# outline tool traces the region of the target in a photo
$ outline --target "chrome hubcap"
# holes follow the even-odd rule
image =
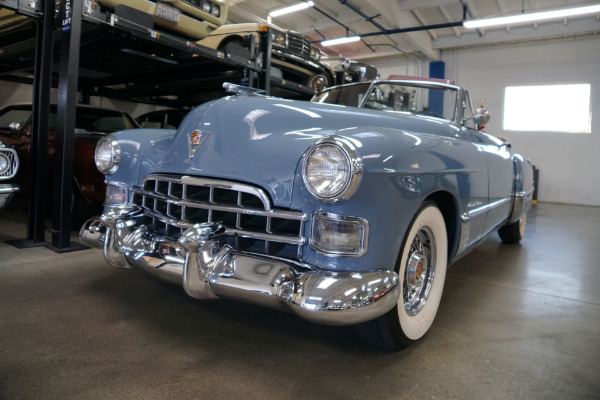
[[[427,227],[423,227],[415,236],[411,245],[408,256],[404,275],[403,294],[404,306],[407,314],[413,316],[419,313],[425,304],[433,283],[435,272],[435,243],[433,234]]]

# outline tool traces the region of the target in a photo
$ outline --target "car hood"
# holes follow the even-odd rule
[[[190,112],[182,122],[173,139],[168,144],[156,147],[147,154],[143,174],[156,173],[174,173],[246,182],[267,189],[275,206],[288,207],[291,203],[294,178],[303,155],[317,140],[334,133],[345,135],[344,127],[384,127],[398,129],[400,125],[398,117],[379,112],[374,112],[347,107],[250,95],[227,97],[198,107]],[[362,137],[352,139],[362,141]]]

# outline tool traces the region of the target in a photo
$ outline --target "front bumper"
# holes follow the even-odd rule
[[[20,190],[21,189],[17,186],[12,184],[0,184],[0,209],[7,205],[8,203],[16,192]]]
[[[320,270],[314,267],[297,261],[238,251],[224,243],[225,231],[218,223],[198,224],[186,231],[177,241],[153,234],[141,222],[143,215],[140,208],[133,206],[119,206],[107,210],[101,217],[88,220],[80,230],[80,236],[87,245],[104,249],[104,256],[108,263],[119,268],[136,267],[150,272],[167,281],[182,285],[187,294],[194,298],[201,299],[227,298],[279,309],[290,310],[306,320],[327,325],[350,325],[372,320],[392,309],[397,303],[400,292],[397,274],[388,270],[363,273],[337,273]]]

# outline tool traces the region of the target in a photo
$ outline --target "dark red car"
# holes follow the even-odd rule
[[[108,109],[88,106],[78,105],[76,111],[74,150],[73,187],[73,211],[72,218],[74,226],[101,207],[105,196],[104,175],[97,170],[94,160],[94,154],[97,141],[106,134],[120,130],[140,127],[131,116],[124,112]],[[14,147],[19,155],[21,166],[16,178],[19,185],[24,188],[28,187],[30,170],[29,165],[31,134],[31,124],[32,104],[20,104],[8,106],[0,110],[0,140],[6,144]],[[53,174],[52,169],[55,150],[56,115],[56,105],[51,105],[50,112],[48,149],[49,179],[51,180]]]

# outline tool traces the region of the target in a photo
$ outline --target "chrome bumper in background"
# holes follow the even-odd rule
[[[19,191],[21,189],[17,186],[12,184],[0,184],[0,209],[4,207],[10,200],[13,196],[15,192]]]
[[[152,234],[140,221],[143,217],[141,210],[134,206],[119,206],[107,210],[101,217],[88,220],[80,230],[80,236],[87,245],[104,249],[104,256],[108,263],[119,268],[139,267],[167,281],[182,285],[187,294],[194,298],[201,299],[227,298],[275,308],[290,310],[306,320],[327,325],[349,325],[369,321],[391,310],[397,303],[400,292],[397,274],[388,270],[363,273],[338,273],[323,271],[297,261],[237,251],[225,243],[225,229],[217,223],[198,224],[186,230],[177,241]]]

